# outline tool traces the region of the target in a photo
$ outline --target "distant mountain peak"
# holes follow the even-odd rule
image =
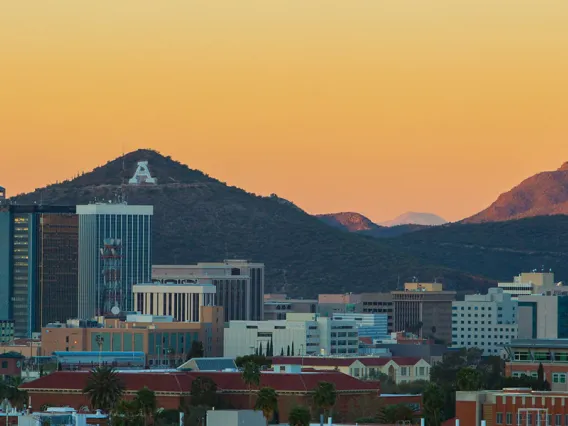
[[[473,223],[503,221],[529,217],[549,215],[568,214],[568,172],[568,162],[565,162],[559,169],[552,171],[547,171],[536,174],[526,179],[509,191],[503,193],[486,209],[464,220],[465,223]]]
[[[368,218],[360,213],[352,212],[337,212],[339,213],[322,214],[316,215],[319,219],[332,226],[344,229],[351,232],[362,231],[366,231],[378,228],[378,226]]]
[[[407,212],[391,220],[382,222],[378,225],[390,227],[401,225],[407,225],[411,224],[415,225],[436,226],[445,224],[447,221],[441,217],[437,215],[431,213],[417,212]]]

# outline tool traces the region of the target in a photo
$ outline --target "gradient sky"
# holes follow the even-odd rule
[[[277,193],[312,213],[356,210],[379,222],[409,210],[434,212],[452,221],[475,213],[523,179],[539,171],[555,169],[568,159],[568,1],[474,0],[108,0],[36,0],[0,3],[0,145],[2,149],[0,184],[14,194],[73,176],[133,149],[151,147],[222,180],[259,194]]]

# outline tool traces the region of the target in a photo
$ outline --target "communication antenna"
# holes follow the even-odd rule
[[[288,285],[287,276],[287,271],[288,270],[284,269],[282,271],[283,276],[283,280],[284,282],[282,288],[282,293],[286,294]]]

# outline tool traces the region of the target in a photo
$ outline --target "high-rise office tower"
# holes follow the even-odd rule
[[[0,208],[0,320],[14,320],[14,336],[19,337],[30,337],[33,332],[40,332],[42,326],[55,321],[64,321],[77,316],[77,306],[76,302],[78,285],[77,269],[78,265],[78,222],[74,206],[55,206],[2,204]]]
[[[153,206],[129,205],[122,203],[98,203],[87,205],[77,206],[77,213],[79,217],[79,281],[78,318],[88,319],[98,315],[132,311],[134,306],[132,288],[134,284],[151,282],[152,261],[152,226]]]

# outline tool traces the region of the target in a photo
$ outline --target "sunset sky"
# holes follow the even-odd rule
[[[568,157],[568,1],[564,0],[171,0],[39,0],[35,1],[4,1],[0,6],[0,183],[13,195],[87,171],[127,151],[150,147],[229,183],[259,194],[277,193],[312,213],[358,211],[379,222],[409,210],[433,212],[453,221],[482,210],[500,194],[536,172],[558,168]]]

